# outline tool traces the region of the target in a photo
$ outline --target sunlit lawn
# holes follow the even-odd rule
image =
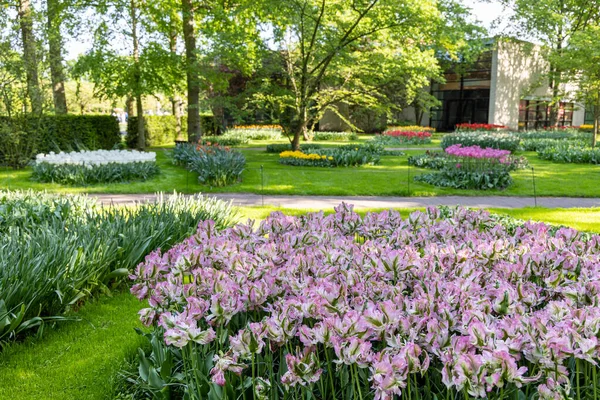
[[[53,192],[124,193],[138,193],[171,192],[175,190],[182,193],[217,192],[256,193],[288,195],[333,195],[430,196],[455,195],[482,196],[491,195],[518,196],[533,196],[532,169],[513,172],[514,184],[507,190],[476,191],[438,188],[422,183],[413,182],[414,175],[430,172],[408,166],[407,155],[423,153],[424,149],[407,151],[405,156],[384,156],[380,165],[355,168],[324,168],[283,166],[278,163],[278,155],[255,149],[241,149],[247,159],[247,167],[241,183],[222,188],[213,188],[198,184],[196,175],[172,164],[170,157],[171,148],[154,149],[157,153],[157,161],[161,169],[161,175],[145,182],[95,185],[84,187],[72,187],[56,184],[44,184],[31,181],[31,169],[16,171],[4,169],[0,170],[0,188],[47,190]],[[600,166],[584,164],[561,164],[540,160],[534,152],[524,153],[534,170],[538,196],[600,197]]]

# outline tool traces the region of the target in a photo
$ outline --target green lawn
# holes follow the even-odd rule
[[[170,148],[155,149],[161,174],[150,181],[80,187],[70,187],[57,184],[44,184],[31,182],[31,169],[16,171],[4,169],[0,171],[0,188],[46,190],[54,192],[121,193],[138,193],[171,192],[175,190],[183,193],[214,192],[260,193],[264,189],[264,194],[329,195],[433,196],[454,195],[483,196],[490,195],[533,196],[533,186],[531,169],[513,172],[514,183],[508,190],[493,190],[487,191],[446,189],[412,181],[414,176],[428,171],[408,166],[407,155],[420,154],[424,150],[411,150],[404,156],[384,156],[380,165],[355,168],[326,168],[283,166],[278,163],[278,154],[269,154],[263,151],[250,149],[241,150],[246,156],[248,163],[241,183],[222,188],[213,188],[198,184],[196,175],[172,164],[169,158]],[[600,197],[600,166],[585,164],[559,164],[541,160],[532,152],[523,153],[534,168],[538,196]]]
[[[54,329],[48,329],[41,339],[30,338],[24,342],[8,346],[0,355],[0,400],[76,399],[78,400],[108,399],[113,387],[114,379],[128,358],[132,357],[145,340],[134,332],[134,327],[141,327],[137,313],[143,307],[142,303],[128,293],[124,292],[90,302],[83,307],[76,315],[84,320],[77,322],[67,322]]]

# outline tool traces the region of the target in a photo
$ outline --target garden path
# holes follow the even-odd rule
[[[600,198],[537,197],[539,198],[530,197],[489,196],[483,197],[459,196],[419,197],[397,197],[355,196],[351,197],[339,196],[305,196],[283,195],[268,195],[262,196],[257,194],[237,193],[217,193],[208,195],[231,202],[237,206],[260,206],[264,205],[287,208],[306,209],[330,209],[342,202],[353,204],[357,208],[418,208],[443,205],[450,206],[462,206],[478,208],[518,208],[538,206],[549,208],[579,208],[600,207]],[[144,201],[155,201],[157,196],[146,194],[100,194],[91,196],[97,197],[102,204],[131,204]]]

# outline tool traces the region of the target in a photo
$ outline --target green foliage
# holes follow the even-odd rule
[[[520,141],[519,137],[510,133],[493,133],[485,131],[476,131],[474,132],[457,132],[444,135],[441,142],[441,147],[445,149],[450,146],[457,144],[463,145],[464,147],[477,145],[483,148],[489,148],[507,150],[514,152],[518,149]]]
[[[176,164],[183,166],[192,171],[198,174],[198,181],[202,184],[218,187],[230,185],[239,182],[246,165],[246,160],[242,153],[237,151],[215,145],[211,146],[196,146],[192,144],[178,144],[173,151],[173,159]]]
[[[111,149],[121,142],[121,138],[118,123],[114,117],[105,115],[46,115],[39,118],[32,117],[16,118],[0,117],[0,125],[4,131],[19,137],[27,138],[28,143],[21,141],[17,148],[25,149],[23,156],[33,153],[44,153],[85,149],[86,150]],[[1,147],[0,153],[4,153]]]
[[[36,141],[31,138],[26,132],[19,129],[11,124],[0,122],[0,165],[4,165],[16,169],[24,168],[34,157],[36,153]]]
[[[588,148],[575,145],[568,143],[560,143],[553,146],[549,146],[538,150],[538,155],[541,159],[554,162],[565,163],[594,164],[600,164],[600,148]]]
[[[230,225],[233,217],[231,206],[218,200],[199,197],[191,198],[175,195],[155,203],[143,203],[134,208],[98,207],[86,196],[75,196],[60,198],[33,192],[0,192],[0,291],[0,341],[14,338],[25,331],[40,326],[45,320],[54,319],[68,308],[75,305],[115,280],[120,280],[151,251],[157,248],[168,248],[191,234],[200,220],[213,219],[220,226]]]
[[[478,190],[503,189],[511,185],[513,181],[509,173],[505,170],[473,171],[463,170],[459,168],[444,168],[438,172],[419,175],[414,178],[416,182],[422,182],[441,187],[448,187],[458,189],[474,189]]]
[[[203,136],[201,140],[202,144],[210,145],[231,146],[239,146],[244,144],[248,144],[251,140],[249,138],[244,136],[226,134],[221,136]]]
[[[200,114],[200,122],[202,134],[208,136],[219,135],[221,131],[219,124],[216,118],[211,114]],[[183,125],[185,131],[185,125]]]
[[[421,168],[430,169],[440,170],[446,165],[447,161],[447,157],[446,153],[438,151],[432,152],[433,151],[428,151],[424,154],[409,156],[407,160],[409,165]]]
[[[549,147],[554,147],[561,144],[566,142],[565,140],[555,139],[523,139],[521,142],[521,149],[525,151],[540,151],[545,149]],[[569,146],[585,147],[589,145],[588,141],[576,140],[570,140],[567,142]]]
[[[523,140],[536,139],[551,139],[558,140],[562,139],[567,140],[590,140],[591,143],[591,135],[586,132],[582,132],[577,129],[562,129],[558,130],[543,130],[521,131],[514,133]]]
[[[59,165],[45,162],[39,162],[34,165],[33,170],[32,179],[41,182],[52,182],[69,185],[81,186],[100,183],[120,183],[132,181],[144,181],[157,175],[160,171],[155,162],[111,163],[91,166],[71,164],[63,164]]]
[[[379,135],[375,135],[371,140],[375,143],[381,144],[387,146],[394,146],[410,144],[414,144],[418,145],[431,143],[432,139],[431,137],[419,137],[415,136],[411,137],[405,136],[393,136],[383,134]]]
[[[278,154],[284,151],[292,151],[292,145],[287,143],[283,144],[270,144],[266,146],[266,153],[276,153]],[[304,144],[300,144],[300,150],[305,152],[309,150],[322,148],[322,146],[318,144],[306,143],[302,143]]]
[[[281,130],[277,129],[238,129],[234,128],[229,130],[225,132],[224,136],[235,136],[246,137],[251,140],[278,140],[283,138]]]
[[[318,141],[350,141],[358,139],[358,135],[353,132],[336,132],[318,131],[314,133],[313,140]]]
[[[380,154],[384,151],[383,147],[367,144],[369,145],[347,145],[334,148],[310,149],[304,153],[288,151],[283,152],[280,157],[279,162],[284,165],[303,166],[338,167],[355,167],[363,165],[377,165],[380,161]]]
[[[175,116],[168,115],[166,116],[144,116],[145,128],[145,133],[146,147],[154,147],[174,144],[177,139],[177,133],[176,128],[177,124],[177,120]],[[138,121],[138,117],[129,117],[127,124],[127,132],[126,141],[129,148],[137,148]],[[185,141],[187,137],[186,132],[187,117],[181,117],[182,134]]]
[[[456,157],[440,151],[428,151],[424,154],[411,156],[408,157],[408,164],[416,167],[428,169],[441,170],[445,168],[457,168],[457,164],[464,170],[475,170],[479,171],[484,170],[500,169],[510,171],[520,170],[528,167],[528,160],[524,157],[509,156],[503,159],[500,165],[496,159],[479,159],[464,157]]]

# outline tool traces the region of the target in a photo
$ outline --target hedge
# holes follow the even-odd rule
[[[102,149],[111,149],[121,141],[119,126],[117,120],[109,115],[48,115],[40,118],[36,117],[28,117],[24,119],[11,119],[7,117],[0,117],[0,124],[8,124],[13,131],[22,131],[26,132],[31,141],[35,141],[35,153],[47,153],[51,151],[93,150]]]
[[[172,115],[167,115],[163,116],[145,116],[146,138],[146,147],[153,147],[174,144],[177,139],[176,124],[176,118]],[[201,127],[203,135],[214,135],[219,132],[219,128],[215,119],[212,115],[201,115]],[[137,147],[137,117],[129,117],[127,127],[127,137],[126,139],[128,147],[133,148]],[[187,141],[187,116],[181,116],[182,138]]]

